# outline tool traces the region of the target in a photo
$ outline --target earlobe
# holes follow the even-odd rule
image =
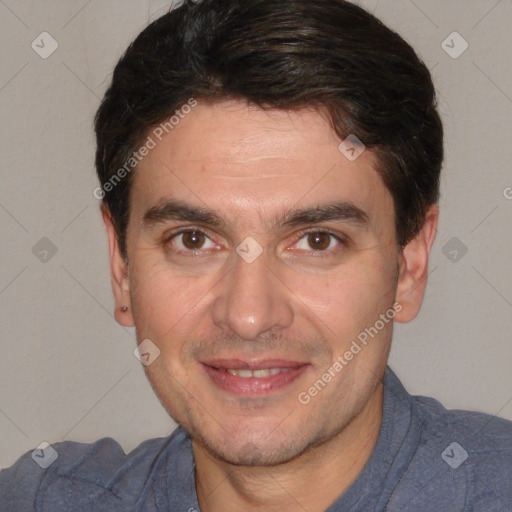
[[[434,204],[429,207],[426,214],[424,224],[418,235],[411,240],[404,248],[400,256],[399,267],[399,274],[396,297],[397,302],[402,306],[401,311],[396,313],[395,320],[398,322],[408,322],[412,320],[417,316],[422,304],[426,287],[428,274],[428,263],[431,250],[437,230],[439,211],[438,205]]]
[[[130,287],[128,275],[128,266],[121,254],[113,221],[107,207],[103,203],[101,209],[102,217],[106,227],[108,236],[111,282],[115,302],[114,317],[119,324],[128,327],[134,327],[130,296]]]

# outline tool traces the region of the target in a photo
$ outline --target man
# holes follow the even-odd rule
[[[189,0],[147,27],[123,54],[96,117],[98,190],[109,238],[112,283],[118,323],[136,328],[140,356],[150,382],[166,410],[181,426],[167,438],[148,440],[127,456],[111,438],[88,445],[65,441],[53,447],[59,458],[43,470],[28,454],[0,475],[1,511],[241,511],[512,511],[512,423],[483,414],[448,410],[432,398],[410,396],[387,364],[394,322],[408,322],[418,314],[425,290],[428,262],[438,220],[439,177],[443,154],[442,131],[430,74],[409,45],[364,10],[343,0]]]

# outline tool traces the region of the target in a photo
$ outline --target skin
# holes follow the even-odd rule
[[[359,335],[399,302],[395,320],[408,323],[420,310],[426,284],[428,260],[438,220],[438,205],[431,205],[422,230],[402,251],[396,245],[393,200],[377,173],[374,154],[366,149],[353,163],[338,150],[339,140],[321,112],[309,109],[292,112],[265,111],[236,100],[212,104],[200,103],[140,163],[134,175],[127,240],[127,262],[121,256],[108,210],[102,208],[109,239],[112,284],[116,302],[115,319],[124,326],[136,326],[138,343],[148,338],[160,349],[160,356],[145,369],[152,386],[168,413],[191,434],[196,464],[196,487],[201,511],[276,510],[323,511],[351,485],[368,460],[376,443],[382,417],[383,377],[391,343],[393,324],[392,320],[305,405],[296,398],[314,384]],[[199,362],[212,357],[253,359],[272,358],[308,362],[307,369],[294,382],[265,396],[239,396],[214,385]],[[341,201],[350,201],[367,214],[367,223],[331,220],[312,225],[276,226],[270,222],[290,210]],[[196,207],[211,209],[227,220],[224,226],[216,227],[180,220],[147,225],[143,220],[144,213],[165,199],[175,199]],[[264,251],[250,264],[236,253],[237,246],[250,235]],[[202,229],[207,236],[190,250],[190,236],[169,237],[184,228]],[[348,243],[323,234],[319,247],[304,230],[323,233],[327,230]],[[129,306],[127,313],[119,310],[124,304]]]

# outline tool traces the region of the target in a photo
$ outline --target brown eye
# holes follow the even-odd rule
[[[294,249],[298,249],[309,253],[314,252],[323,252],[327,254],[331,254],[344,244],[343,240],[338,236],[328,231],[318,230],[320,231],[312,231],[303,233],[299,240],[294,244]]]
[[[168,237],[164,242],[165,250],[172,254],[180,256],[204,256],[211,253],[212,250],[217,248],[216,244],[213,241],[205,232],[199,229],[194,229],[184,229]]]
[[[330,247],[332,237],[329,233],[320,232],[316,233],[310,233],[308,236],[307,241],[310,247],[314,250],[324,250]]]
[[[182,239],[182,243],[184,247],[191,250],[200,249],[204,245],[206,237],[204,233],[199,231],[189,231],[181,233]]]

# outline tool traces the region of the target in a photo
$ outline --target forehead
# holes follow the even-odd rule
[[[235,100],[217,103],[200,103],[166,133],[150,131],[149,135],[156,145],[139,164],[135,172],[132,188],[132,207],[140,218],[149,209],[165,199],[179,199],[196,206],[212,209],[228,209],[242,218],[248,215],[253,219],[274,216],[280,210],[296,207],[305,207],[324,202],[349,201],[371,214],[377,207],[392,210],[392,199],[375,170],[375,158],[371,151],[365,150],[354,162],[347,159],[338,148],[340,141],[330,125],[325,115],[310,108],[298,111],[264,110]]]

